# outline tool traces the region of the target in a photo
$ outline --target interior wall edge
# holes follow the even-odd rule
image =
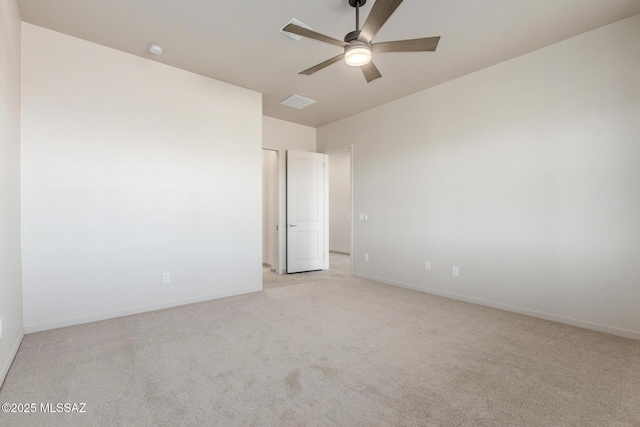
[[[250,287],[232,291],[174,301],[145,306],[135,307],[123,310],[69,319],[48,323],[32,325],[25,325],[24,333],[28,334],[89,323],[123,317],[176,307],[230,297],[242,295],[255,292],[262,291],[262,286],[257,287]]]
[[[495,302],[456,294],[419,286],[416,285],[358,273],[352,273],[353,276],[369,280],[384,284],[403,288],[428,294],[487,307],[555,322],[581,328],[631,339],[640,340],[640,331],[636,331],[587,321],[524,308],[502,304]]]
[[[25,334],[24,327],[11,347],[10,353],[8,358],[0,371],[0,389],[3,383],[14,360],[16,356]]]

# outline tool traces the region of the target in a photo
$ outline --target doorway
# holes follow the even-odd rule
[[[347,273],[352,273],[352,218],[352,146],[324,152],[329,155],[329,236],[330,268],[342,270]]]
[[[287,274],[287,205],[286,188],[287,150],[280,149],[262,148],[262,191],[263,201],[262,254],[263,272],[282,274]],[[326,242],[324,251],[326,255],[324,269],[331,269],[331,262],[346,273],[350,273],[352,269],[350,257],[352,236],[351,163],[351,146],[338,150],[333,150],[324,156],[328,164],[327,170],[329,178],[326,182],[325,193],[329,195],[329,207],[325,215]],[[332,158],[336,161],[336,165],[333,169],[336,175],[335,179],[331,181],[331,169]],[[330,221],[331,215],[329,210],[334,203],[334,221],[332,226]],[[329,246],[331,241],[335,243],[334,247]],[[347,260],[345,269],[345,255]]]
[[[280,153],[276,150],[262,149],[262,183],[263,205],[262,214],[263,218],[262,235],[262,255],[263,269],[274,272],[281,273],[279,250],[280,246],[279,237],[280,223],[280,170]]]

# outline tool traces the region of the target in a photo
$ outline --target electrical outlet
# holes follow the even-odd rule
[[[459,268],[457,267],[453,267],[452,274],[455,277],[459,277]]]
[[[369,260],[369,254],[365,254],[364,257],[364,259],[367,263]]]
[[[165,272],[164,274],[163,272],[163,283],[169,283],[170,281],[170,274],[169,272]]]
[[[431,264],[428,260],[426,263],[425,261],[425,270],[431,270]]]

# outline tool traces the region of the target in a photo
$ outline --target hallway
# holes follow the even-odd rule
[[[330,252],[330,269],[323,271],[316,271],[300,273],[279,275],[271,271],[269,267],[263,267],[263,286],[265,290],[306,283],[321,282],[350,275],[350,256],[345,254]]]

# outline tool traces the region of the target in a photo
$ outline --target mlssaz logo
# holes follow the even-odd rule
[[[50,403],[41,403],[40,413],[86,413],[85,406],[86,408],[86,403],[56,403],[58,404]]]

